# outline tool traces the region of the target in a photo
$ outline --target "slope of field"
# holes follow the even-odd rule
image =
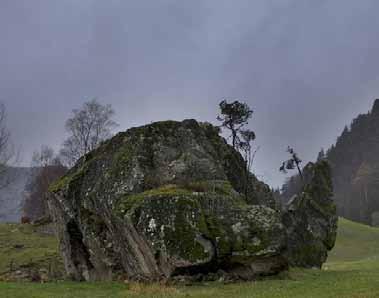
[[[30,225],[10,224],[0,224],[0,278],[11,271],[14,273],[18,271],[32,271],[44,269],[55,270],[63,271],[61,259],[58,254],[58,243],[56,238],[49,233],[49,227],[38,227]]]
[[[340,218],[339,221],[337,242],[335,247],[329,255],[328,262],[335,264],[336,263],[341,263],[375,259],[379,256],[379,228],[372,227]]]
[[[31,297],[39,298],[64,297],[120,297],[163,298],[169,297],[218,298],[240,297],[247,298],[271,298],[321,297],[325,298],[340,297],[353,297],[357,298],[372,297],[379,297],[379,229],[365,226],[340,218],[337,244],[323,270],[300,270],[296,269],[277,277],[256,282],[227,285],[220,283],[213,283],[183,287],[156,285],[147,286],[136,284],[108,283],[75,283],[65,282],[42,284],[27,283],[23,284],[11,283],[0,283],[0,297]],[[56,244],[53,240],[48,246],[52,254]],[[2,260],[8,257],[1,255]],[[5,253],[1,249],[0,254]]]

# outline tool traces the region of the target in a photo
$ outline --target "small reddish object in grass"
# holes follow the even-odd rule
[[[24,215],[21,219],[21,223],[24,224],[31,224],[31,219],[29,217],[25,216]]]

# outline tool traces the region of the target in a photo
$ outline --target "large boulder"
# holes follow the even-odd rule
[[[309,165],[304,172],[307,182],[301,193],[293,198],[284,211],[276,209],[273,195],[268,186],[257,180],[255,176],[246,172],[243,157],[221,137],[218,129],[209,124],[201,124],[192,119],[181,122],[167,121],[130,129],[105,142],[96,150],[86,155],[60,180],[50,187],[48,202],[51,213],[54,220],[67,273],[75,280],[109,280],[117,277],[149,281],[182,278],[226,278],[249,280],[258,276],[276,274],[289,266],[320,267],[335,242],[337,217],[332,195],[332,188],[329,165],[325,161]]]
[[[280,212],[274,209],[274,199],[269,187],[250,174],[246,175],[243,158],[219,136],[218,129],[209,124],[200,124],[194,120],[186,120],[182,122],[166,121],[131,129],[116,136],[82,158],[70,172],[51,187],[48,201],[50,210],[55,222],[67,273],[75,280],[107,280],[120,276],[131,279],[148,281],[186,276],[218,274],[240,279],[251,279],[259,275],[275,274],[287,268],[287,260],[282,256],[286,243],[286,235]]]
[[[285,254],[291,266],[310,268],[313,267],[320,268],[327,258],[329,250],[333,249],[336,239],[338,218],[336,214],[336,206],[333,200],[333,189],[331,172],[330,167],[327,161],[321,161],[316,164],[311,163],[305,168],[304,173],[306,184],[300,194],[294,196],[287,205],[283,213],[283,222],[286,227],[288,240],[286,252]]]

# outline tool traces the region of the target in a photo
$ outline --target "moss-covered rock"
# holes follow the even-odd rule
[[[309,181],[303,188],[302,193],[294,196],[287,206],[283,214],[283,222],[287,230],[288,240],[287,249],[285,254],[289,261],[290,265],[301,267],[321,267],[326,260],[328,251],[332,249],[335,243],[337,230],[337,224],[336,205],[332,199],[333,193],[333,187],[331,177],[331,171],[329,165],[326,161],[322,161],[315,164],[309,164],[306,168],[305,176],[309,177]]]
[[[273,274],[286,268],[286,262],[281,256],[285,242],[285,234],[279,212],[270,208],[274,201],[269,187],[250,175],[247,180],[244,174],[244,162],[241,156],[219,136],[219,130],[209,124],[200,124],[193,119],[180,122],[170,121],[160,122],[128,130],[103,143],[99,148],[83,157],[67,175],[50,187],[49,206],[56,223],[60,245],[67,272],[74,280],[106,280],[122,274],[129,279],[155,280],[180,275],[189,275],[221,271],[249,278],[263,274]]]
[[[194,120],[186,120],[182,122],[168,121],[155,123],[126,131],[105,142],[97,149],[84,156],[67,175],[50,187],[49,206],[56,225],[66,271],[74,280],[109,280],[121,275],[125,278],[150,281],[171,278],[180,275],[194,276],[200,274],[229,275],[235,278],[250,279],[260,275],[274,274],[287,268],[288,262],[297,266],[319,266],[325,261],[327,250],[333,247],[335,239],[336,221],[329,166],[324,162],[307,167],[307,176],[311,177],[301,194],[294,198],[283,213],[274,209],[273,196],[268,186],[258,180],[251,174],[245,176],[243,158],[219,134],[218,129],[209,124],[200,124]]]
[[[201,270],[208,272],[245,265],[248,269],[256,259],[262,259],[278,256],[284,247],[285,239],[285,232],[278,212],[263,206],[251,206],[247,204],[241,198],[214,193],[190,193],[184,190],[180,190],[176,193],[159,193],[143,196],[136,200],[135,196],[125,199],[129,206],[124,212],[124,217],[129,217],[139,233],[145,237],[151,245],[154,254],[168,275],[180,272],[189,274]],[[131,207],[130,202],[135,204]]]

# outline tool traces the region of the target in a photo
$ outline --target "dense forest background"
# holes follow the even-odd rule
[[[379,225],[379,99],[376,99],[372,110],[365,114],[360,115],[352,121],[351,126],[346,126],[334,145],[325,152],[321,150],[317,159],[327,159],[332,166],[335,197],[339,215],[352,220],[374,225]],[[301,179],[297,176],[293,176],[287,180],[282,189],[282,197],[284,201],[288,201],[293,195],[301,190]]]

